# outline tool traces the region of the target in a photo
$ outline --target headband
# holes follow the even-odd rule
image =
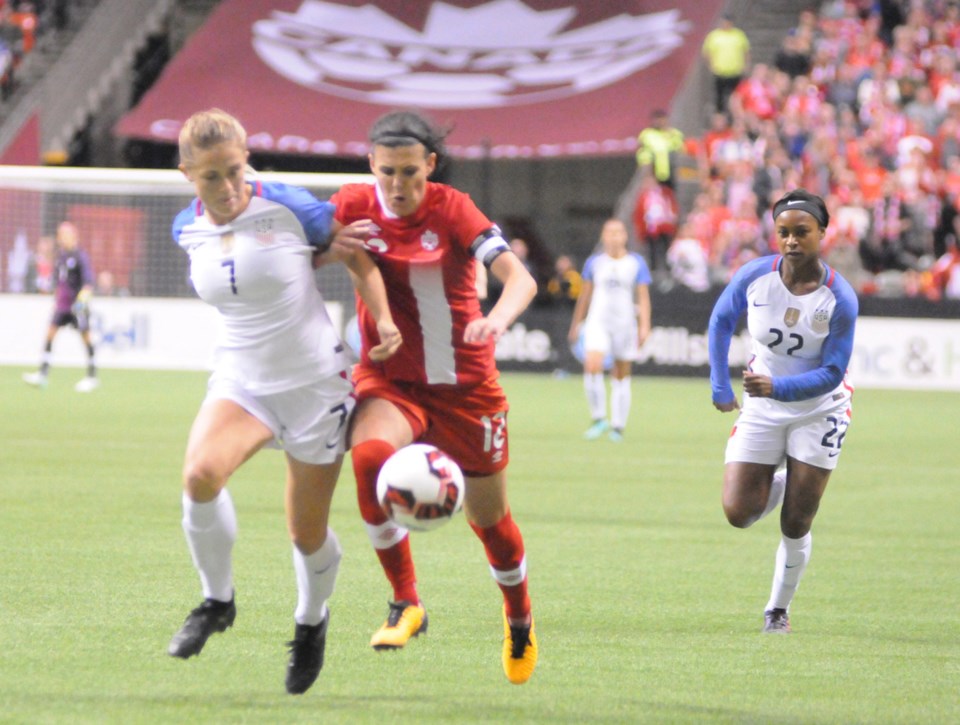
[[[817,220],[821,227],[826,228],[827,224],[823,209],[818,205],[811,201],[804,199],[792,199],[788,200],[782,199],[773,206],[773,218],[776,219],[778,215],[787,210],[799,210],[807,212]]]
[[[426,148],[428,152],[433,152],[432,145],[418,135],[408,131],[400,132],[388,131],[384,131],[371,140],[373,144],[377,145],[396,146],[408,146],[417,144],[421,144]]]

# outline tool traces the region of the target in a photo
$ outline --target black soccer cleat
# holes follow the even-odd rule
[[[789,618],[786,609],[779,608],[775,608],[764,612],[764,625],[762,631],[763,633],[782,634],[786,634],[791,632]]]
[[[233,625],[236,615],[236,610],[234,599],[226,602],[210,599],[205,599],[201,605],[191,611],[180,630],[173,636],[168,647],[168,653],[172,656],[186,659],[201,652],[208,638],[215,632],[222,632]]]
[[[291,694],[304,694],[316,680],[323,666],[326,636],[329,620],[329,608],[322,622],[317,625],[296,624],[294,639],[286,644],[290,649],[290,658],[288,664],[285,684],[287,692]]]

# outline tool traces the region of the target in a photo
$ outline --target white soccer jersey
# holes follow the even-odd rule
[[[585,322],[586,328],[597,327],[607,330],[620,330],[631,327],[636,327],[637,317],[635,309],[636,301],[636,287],[641,284],[650,284],[651,280],[649,269],[643,257],[635,253],[629,253],[617,259],[603,253],[591,256],[584,265],[583,278],[594,285]]]
[[[711,378],[714,402],[727,402],[734,399],[727,361],[727,352],[737,320],[746,311],[748,328],[752,341],[752,355],[748,364],[750,370],[773,378],[773,399],[786,402],[810,401],[815,405],[818,398],[832,398],[835,391],[849,396],[849,387],[843,384],[851,353],[858,305],[856,296],[849,284],[831,268],[824,266],[825,278],[820,287],[806,295],[794,295],[785,286],[778,272],[783,257],[770,256],[751,261],[740,269],[716,303],[710,322],[710,344]]]
[[[279,184],[254,184],[254,195],[245,211],[228,224],[215,225],[206,217],[198,201],[179,214],[174,224],[174,238],[190,256],[190,277],[199,297],[219,310],[220,327],[215,354],[216,372],[236,381],[252,394],[263,395],[285,391],[328,377],[346,369],[349,363],[343,346],[327,312],[313,275],[312,254],[324,243],[332,215],[332,205],[316,201],[307,191]]]

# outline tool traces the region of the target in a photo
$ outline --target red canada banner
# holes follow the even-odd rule
[[[184,120],[195,111],[217,106],[237,115],[250,133],[250,148],[277,153],[342,156],[366,154],[366,129],[379,116],[393,108],[417,108],[450,129],[449,151],[465,158],[632,154],[637,134],[654,108],[668,108],[698,55],[702,41],[723,4],[722,0],[668,1],[455,0],[411,2],[403,0],[225,0],[170,63],[157,83],[115,127],[120,136],[174,143]]]

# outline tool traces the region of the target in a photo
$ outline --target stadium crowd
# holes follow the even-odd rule
[[[960,298],[960,69],[960,3],[956,0],[827,0],[816,10],[803,10],[772,63],[753,63],[728,99],[725,111],[713,112],[709,127],[700,138],[686,140],[683,151],[695,160],[693,201],[685,211],[662,201],[649,205],[650,185],[641,187],[634,216],[639,239],[649,254],[654,247],[648,228],[654,228],[659,247],[665,230],[672,238],[667,256],[672,275],[667,281],[702,290],[725,282],[744,262],[775,250],[770,205],[788,189],[802,187],[826,199],[831,217],[824,248],[826,261],[840,271],[861,295],[924,296],[932,300]]]
[[[25,58],[35,47],[38,32],[42,32],[53,18],[54,10],[57,18],[61,18],[66,8],[64,2],[47,3],[42,0],[0,0],[0,99],[5,100],[11,95],[15,87],[17,70]],[[45,23],[40,24],[42,12]]]

